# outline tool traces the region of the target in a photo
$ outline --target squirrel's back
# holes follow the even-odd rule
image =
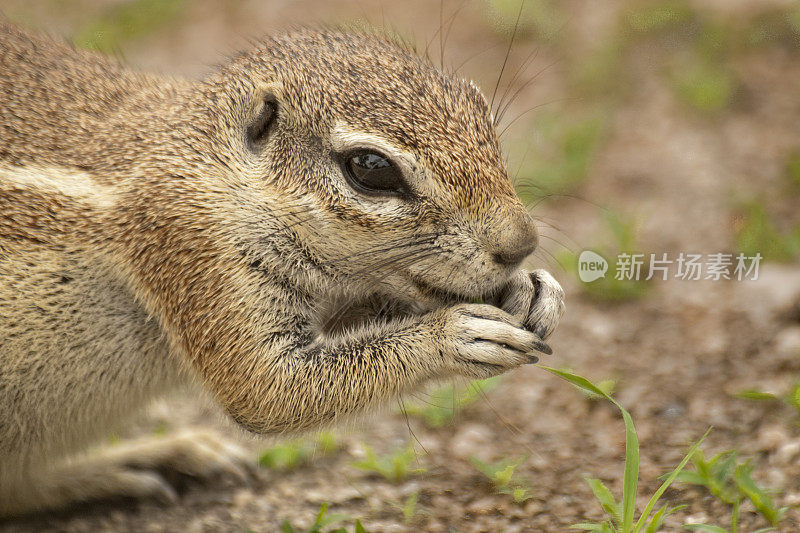
[[[80,168],[95,168],[104,160],[108,160],[108,151],[114,152],[115,123],[137,112],[151,109],[170,97],[182,82],[135,72],[104,56],[31,34],[9,23],[0,22],[0,105],[0,160],[7,164],[22,166],[31,163],[61,165]],[[95,156],[102,149],[104,156]]]

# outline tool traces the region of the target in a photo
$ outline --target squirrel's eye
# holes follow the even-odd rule
[[[344,162],[345,173],[356,188],[368,193],[395,194],[403,193],[407,191],[401,171],[387,158],[377,152],[369,151],[360,151],[347,155]]]

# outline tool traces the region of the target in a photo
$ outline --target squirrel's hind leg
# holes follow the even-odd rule
[[[96,450],[92,453],[25,478],[21,486],[0,487],[0,517],[23,515],[38,511],[67,510],[76,505],[92,501],[125,499],[152,500],[164,503],[174,503],[178,497],[173,483],[187,476],[199,480],[225,478],[244,483],[256,468],[255,458],[238,446],[224,441],[213,433],[200,431],[185,431],[172,436],[148,437]]]

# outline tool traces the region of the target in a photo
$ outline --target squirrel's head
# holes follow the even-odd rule
[[[537,246],[538,235],[533,221],[516,195],[508,176],[487,100],[472,83],[446,74],[404,47],[377,36],[326,31],[300,31],[266,41],[255,52],[238,57],[222,74],[233,95],[230,101],[217,103],[229,109],[220,114],[223,129],[239,133],[225,137],[242,140],[236,151],[243,155],[235,164],[246,177],[250,207],[276,215],[282,222],[268,230],[285,234],[302,249],[298,254],[318,265],[335,283],[409,300],[430,301],[446,296],[468,299],[484,296],[501,286]]]

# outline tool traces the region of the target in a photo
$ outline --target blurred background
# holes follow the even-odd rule
[[[773,526],[780,531],[800,531],[800,100],[800,2],[787,0],[608,0],[600,2],[541,0],[388,1],[370,0],[226,1],[188,0],[2,0],[1,14],[20,25],[116,56],[133,67],[175,76],[201,77],[258,37],[300,25],[378,26],[413,43],[435,63],[475,81],[503,112],[499,128],[512,179],[542,225],[543,244],[530,266],[549,269],[567,290],[567,314],[551,341],[555,352],[546,363],[584,375],[629,408],[642,444],[639,509],[706,430],[714,426],[684,478],[665,493],[662,503],[674,510],[656,530],[675,531],[690,523],[713,524],[728,532],[738,500],[740,532]],[[363,423],[315,435],[259,441],[236,437],[260,459],[258,476],[245,486],[225,480],[186,482],[179,505],[109,505],[22,520],[6,526],[12,530],[255,531],[308,531],[324,503],[331,523],[314,530],[353,529],[357,518],[367,531],[564,531],[577,522],[600,524],[614,507],[596,478],[618,499],[622,489],[625,434],[619,410],[532,365],[486,383],[452,383],[406,398]],[[620,253],[667,254],[761,254],[758,280],[681,280],[673,266],[668,280],[615,280],[613,263]],[[109,442],[145,432],[168,434],[186,427],[210,427],[238,436],[206,400],[180,396],[158,403],[140,424],[109,436]],[[584,250],[593,250],[612,262],[607,278],[585,284],[577,278],[577,256]]]

